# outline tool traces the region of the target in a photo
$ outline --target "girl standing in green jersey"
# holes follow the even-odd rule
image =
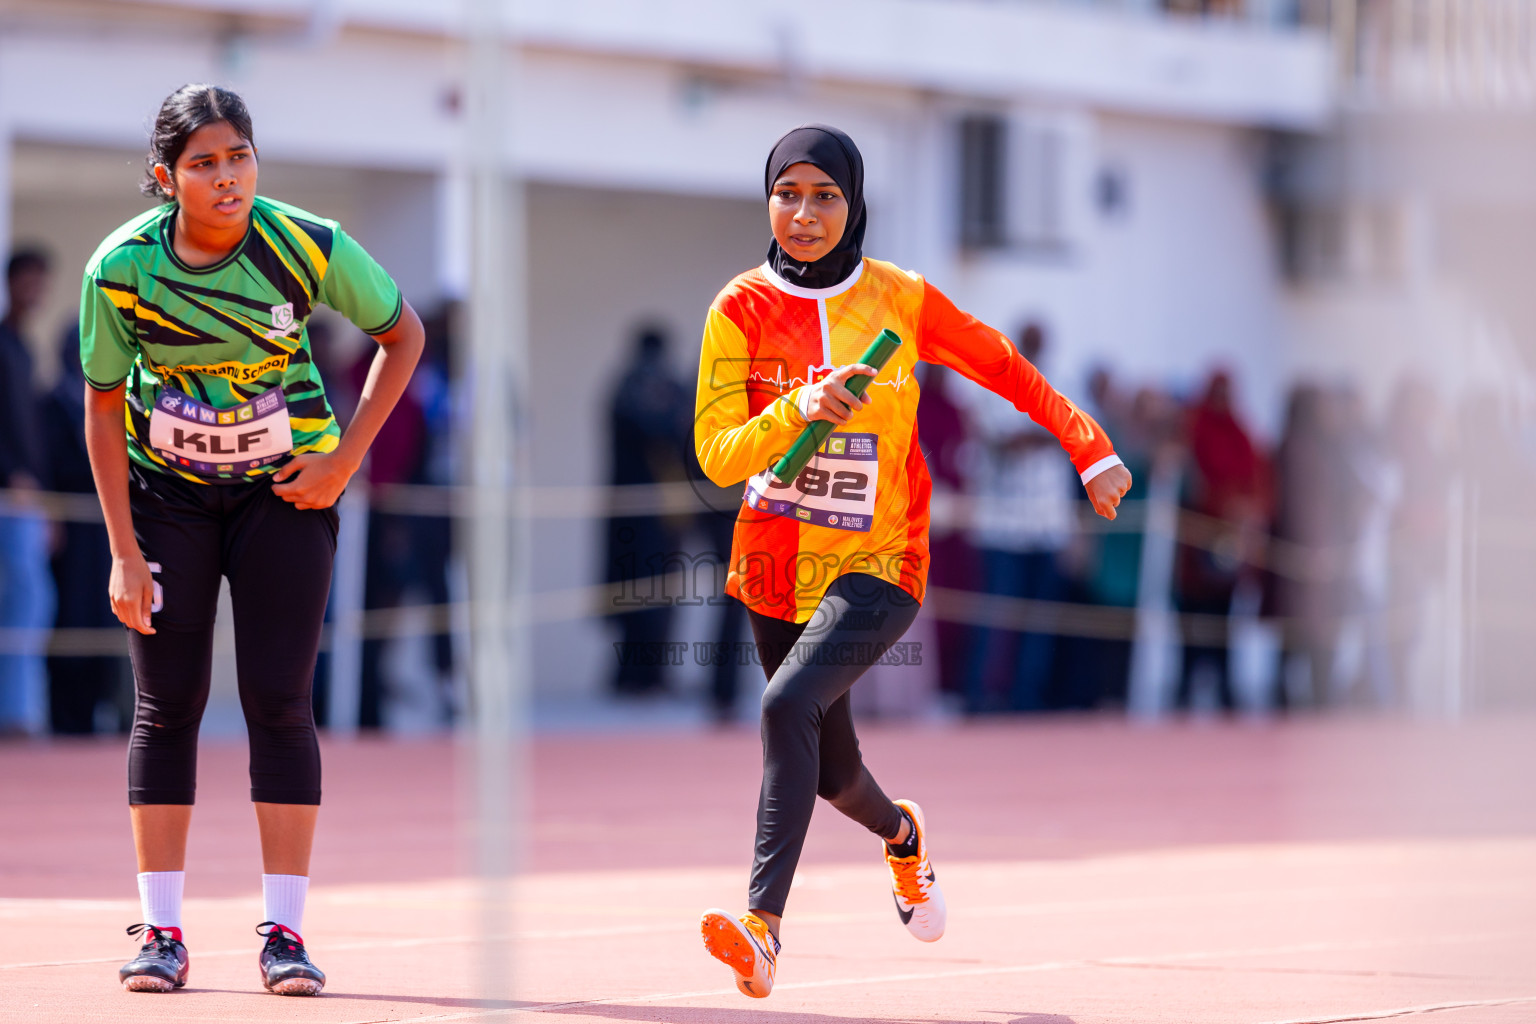
[[[180,929],[185,853],[195,789],[196,737],[209,690],[214,618],[221,575],[230,581],[241,702],[249,732],[251,789],[261,836],[264,908],[259,966],[266,989],[284,995],[316,995],[325,977],[308,959],[301,934],[311,848],[321,790],[311,688],[338,529],[334,506],[408,382],[425,342],[421,323],[387,273],[335,223],[257,194],[258,161],[250,115],[238,95],[213,85],[187,85],[164,100],[152,132],[144,191],[163,203],[109,234],[85,269],[81,302],[81,350],[87,384],[86,437],[113,557],[108,593],[116,616],[128,627],[137,699],[129,755],[129,799],[144,921],[128,930],[145,944],[119,974],[127,990],[164,992],[186,984],[189,960]],[[305,323],[318,304],[329,305],[373,337],[380,345],[347,431],[340,431],[309,350]]]

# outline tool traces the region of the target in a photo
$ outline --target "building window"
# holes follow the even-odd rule
[[[1066,245],[1064,170],[1067,143],[1062,128],[1051,120],[1041,118],[1018,121],[1014,130],[1012,188],[1018,210],[1011,219],[1011,239],[1017,246],[1028,249],[1060,249]]]
[[[1004,250],[1058,254],[1070,248],[1073,217],[1070,203],[1075,155],[1080,155],[1072,118],[1044,113],[1008,117],[988,114],[969,114],[959,120],[960,245],[969,250]],[[1089,201],[1091,182],[1087,177],[1081,183],[1085,203]]]
[[[1005,201],[1007,124],[1001,117],[988,115],[972,115],[961,118],[960,125],[960,239],[962,247],[969,249],[994,249],[1006,246],[1008,239]]]

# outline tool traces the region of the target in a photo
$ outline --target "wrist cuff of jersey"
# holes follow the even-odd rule
[[[810,422],[809,410],[811,391],[810,385],[806,385],[795,389],[784,397],[790,399],[793,406],[798,412],[802,420],[806,423]]]
[[[1079,474],[1084,485],[1088,483],[1094,478],[1110,468],[1123,465],[1122,461],[1116,454],[1111,454],[1091,465]]]

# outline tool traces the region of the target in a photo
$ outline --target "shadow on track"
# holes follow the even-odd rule
[[[556,1013],[592,1016],[611,1020],[640,1022],[665,1021],[671,1024],[1005,1024],[994,1017],[988,1020],[915,1017],[898,1014],[874,1016],[850,1016],[775,1010],[765,1007],[718,1008],[714,1007],[636,1006],[617,1004],[562,1005]],[[1039,1013],[1028,1013],[1008,1020],[1006,1024],[1075,1024],[1072,1018],[1062,1015]]]

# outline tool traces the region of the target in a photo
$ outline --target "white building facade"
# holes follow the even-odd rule
[[[691,380],[699,328],[716,290],[761,259],[768,242],[761,169],[770,143],[787,128],[810,119],[840,125],[858,141],[867,160],[868,253],[921,271],[965,307],[1010,333],[1028,319],[1048,325],[1052,349],[1045,368],[1064,389],[1078,391],[1090,365],[1107,363],[1123,381],[1191,386],[1215,364],[1233,369],[1253,420],[1273,431],[1294,346],[1266,173],[1275,134],[1322,132],[1332,116],[1331,42],[1314,29],[1252,21],[1175,19],[1087,5],[969,0],[826,0],[814,13],[753,0],[571,0],[508,6],[508,44],[518,54],[503,142],[508,166],[526,181],[534,483],[555,486],[599,485],[606,479],[605,398],[641,321],[669,327],[678,374]],[[187,81],[214,81],[239,91],[253,110],[264,192],[341,221],[398,279],[411,302],[424,311],[466,288],[471,230],[464,163],[465,46],[457,4],[401,0],[11,0],[0,14],[0,196],[0,238],[50,249],[60,272],[39,346],[49,347],[71,314],[79,271],[102,235],[145,206],[136,193],[149,122],[163,97]],[[603,624],[585,618],[540,627],[534,677],[544,695],[596,690],[608,670]],[[534,592],[569,590],[600,579],[597,522],[542,520],[536,530]]]

